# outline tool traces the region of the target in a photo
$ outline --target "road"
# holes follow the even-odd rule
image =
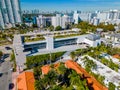
[[[1,64],[0,68],[0,72],[4,73],[3,74],[0,78],[0,90],[9,90],[9,83],[13,82],[12,81],[12,71],[10,70],[11,66],[11,65],[10,61],[5,61],[5,62]]]
[[[0,78],[0,90],[9,90],[9,85],[12,81],[12,71],[9,69],[11,69],[11,65],[12,65],[10,61],[10,56],[10,55],[9,56],[9,57],[5,58],[3,63],[1,63],[0,68],[0,72],[4,73],[3,74]],[[0,46],[0,50],[5,54],[9,54],[11,54],[11,50],[6,50],[5,48],[6,46]],[[12,45],[7,45],[7,46],[12,47]]]

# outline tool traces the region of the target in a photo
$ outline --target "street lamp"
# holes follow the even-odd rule
[[[50,63],[51,65],[51,61],[52,57],[51,52],[49,53],[50,57]]]

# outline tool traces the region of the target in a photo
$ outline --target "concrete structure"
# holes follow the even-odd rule
[[[67,15],[63,15],[63,16],[60,14],[56,14],[56,16],[53,16],[52,19],[52,25],[55,27],[60,26],[64,29],[66,29],[66,28],[68,24],[73,22],[72,17],[71,17]]]
[[[117,86],[119,86],[120,80],[120,73],[117,72],[108,67],[100,62],[100,61],[93,58],[87,55],[83,55],[85,56],[80,56],[78,59],[77,63],[81,65],[82,67],[86,67],[84,65],[83,59],[86,57],[93,61],[97,66],[98,67],[94,70],[91,71],[97,74],[101,74],[100,75],[105,77],[105,78],[104,82],[107,87],[110,81],[111,82]],[[117,90],[117,89],[116,88],[116,90]]]
[[[85,43],[89,45],[91,47],[96,47],[101,44],[101,40],[99,35],[93,34],[88,34],[87,36],[78,38],[77,42],[78,44],[81,43]]]
[[[96,17],[92,18],[94,19],[91,19],[90,23],[96,26],[100,23],[100,19]]]
[[[21,14],[20,1],[18,0],[1,0],[0,5],[1,5],[0,9],[1,13],[0,14],[3,14],[1,15],[0,16],[4,16],[2,18],[4,23],[0,23],[0,26],[3,28],[8,27],[6,28],[10,28],[8,24],[10,24],[14,27],[16,23],[21,23]]]
[[[92,20],[92,15],[94,14],[87,12],[81,12],[79,15],[80,20],[90,22],[91,18]]]
[[[108,13],[106,12],[98,12],[97,14],[97,18],[101,21],[99,22],[105,22],[108,18]]]
[[[16,61],[18,72],[24,71],[22,70],[27,67],[25,65],[26,61],[26,56],[23,52],[24,49],[23,44],[22,37],[19,35],[15,35],[14,38],[13,43],[13,47],[15,55]]]
[[[96,47],[100,45],[101,43],[100,36],[99,35],[92,34],[88,35],[85,39],[84,42],[88,44],[92,47]]]
[[[120,33],[117,33],[113,34],[107,34],[106,33],[105,38],[110,40],[114,43],[120,43]]]
[[[13,43],[15,55],[16,59],[17,67],[20,73],[24,68],[26,68],[25,64],[26,62],[26,56],[36,55],[43,54],[52,53],[64,51],[70,51],[82,48],[86,48],[86,44],[91,47],[96,47],[96,46],[101,44],[100,41],[101,41],[99,36],[99,38],[97,38],[97,35],[92,34],[91,36],[91,34],[81,35],[69,37],[63,38],[54,39],[53,36],[51,38],[51,35],[54,35],[53,33],[57,32],[62,33],[66,31],[55,31],[55,32],[51,32],[47,33],[47,35],[43,33],[43,35],[42,33],[38,34],[40,33],[34,34],[35,33],[26,35],[25,34],[21,35],[15,35],[14,38]],[[27,42],[29,43],[25,42],[24,44],[24,36],[37,35],[37,34],[40,35],[41,35],[41,34],[44,36],[46,40],[31,42]],[[91,40],[90,35],[92,38]],[[67,30],[66,32],[68,32]],[[88,37],[89,35],[89,39]]]
[[[46,48],[47,50],[51,50],[54,49],[54,43],[53,36],[47,36],[45,37],[46,39],[47,44],[46,42]]]
[[[0,29],[4,29],[5,27],[3,19],[2,12],[0,8]]]
[[[73,15],[74,23],[77,24],[78,24],[80,20],[79,15],[77,11],[75,11]]]
[[[47,25],[51,25],[51,17],[47,17],[40,15],[35,19],[37,19],[37,23],[38,27],[46,27]]]

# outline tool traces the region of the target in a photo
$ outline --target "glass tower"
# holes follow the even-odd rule
[[[1,25],[4,29],[5,25],[10,24],[13,26],[15,26],[16,23],[21,23],[21,14],[20,1],[18,0],[0,0],[0,10],[1,8],[0,17],[1,15],[0,20],[1,21],[3,21],[4,25],[1,23],[3,22],[0,22],[0,27]]]

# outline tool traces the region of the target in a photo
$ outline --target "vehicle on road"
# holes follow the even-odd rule
[[[7,50],[11,50],[13,48],[11,48],[7,46],[7,47],[4,48]]]
[[[3,74],[2,71],[1,73],[0,71],[0,78]]]
[[[12,83],[10,83],[9,86],[9,90],[12,90],[14,88],[14,84]]]

